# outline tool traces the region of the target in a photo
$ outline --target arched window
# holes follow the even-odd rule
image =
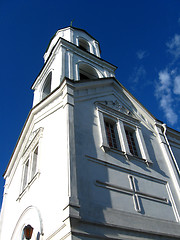
[[[42,99],[43,99],[50,94],[51,90],[51,85],[52,73],[50,72],[47,77],[45,81],[45,83],[42,93]]]
[[[80,64],[79,67],[79,78],[80,80],[87,79],[94,79],[99,78],[99,77],[96,70],[92,67],[87,64]]]
[[[79,38],[79,48],[85,51],[89,51],[88,52],[90,51],[89,47],[89,43],[84,39],[83,38]]]

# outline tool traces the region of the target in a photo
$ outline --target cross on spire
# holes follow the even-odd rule
[[[74,20],[74,19],[70,22],[70,23],[71,28]]]

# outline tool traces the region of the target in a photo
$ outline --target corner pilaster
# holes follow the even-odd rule
[[[74,88],[73,84],[69,81],[65,79],[65,84],[63,92],[63,96],[64,108],[66,112],[67,126],[67,159],[68,179],[68,201],[67,206],[65,206],[66,211],[69,207],[70,206],[79,207],[78,193],[77,188],[77,180],[76,161],[75,140],[74,119]]]

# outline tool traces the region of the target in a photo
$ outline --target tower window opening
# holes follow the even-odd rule
[[[79,69],[79,78],[80,80],[89,79],[95,79],[99,78],[99,77],[96,70],[92,67],[86,64],[80,64]]]
[[[85,79],[89,79],[89,77],[82,73],[80,73],[80,80]]]
[[[42,99],[43,99],[50,94],[51,90],[51,85],[52,73],[49,73],[49,74],[46,79],[45,82],[45,83],[42,94]]]
[[[90,51],[88,42],[85,40],[81,38],[79,38],[79,48],[85,51],[89,51],[88,52]]]

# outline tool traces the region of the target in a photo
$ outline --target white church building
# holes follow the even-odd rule
[[[33,106],[28,116],[4,174],[5,186],[0,218],[0,240],[23,240],[27,239],[38,240],[108,240],[147,240],[151,239],[172,240],[180,239],[180,133],[168,127],[163,123],[155,118],[115,77],[115,66],[101,58],[99,42],[84,30],[73,27],[68,27],[57,31],[50,42],[44,57],[44,65],[32,86],[34,93]]]

